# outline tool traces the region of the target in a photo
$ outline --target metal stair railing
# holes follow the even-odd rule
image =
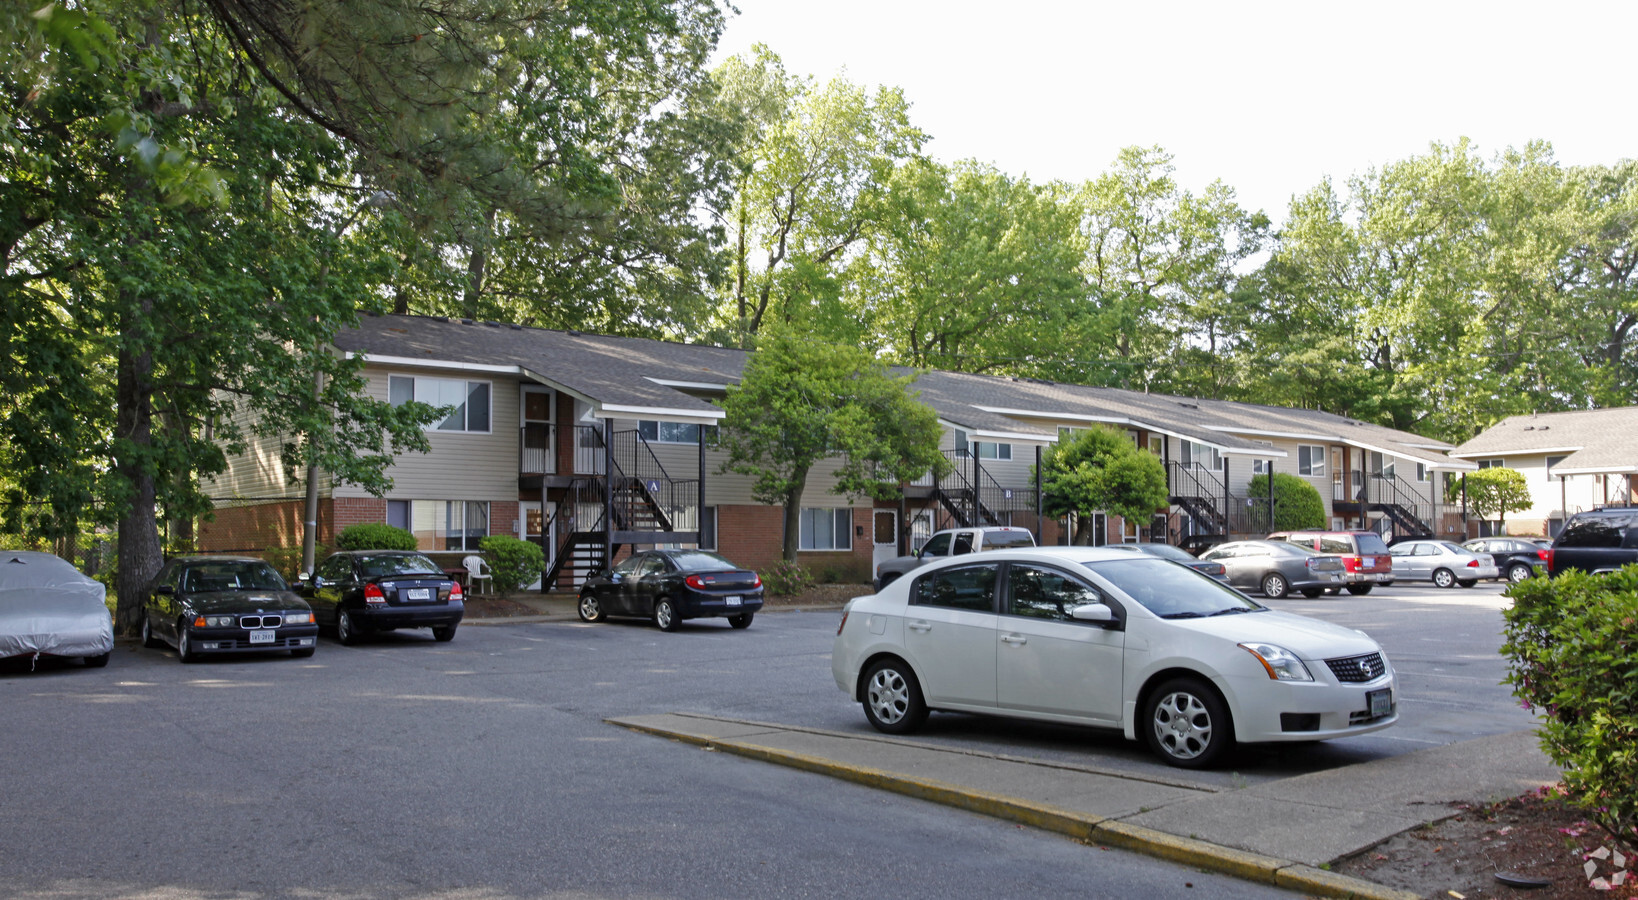
[[[1407,537],[1423,537],[1434,535],[1435,504],[1431,498],[1419,495],[1408,487],[1396,474],[1372,473],[1369,493],[1366,500],[1372,510],[1382,512],[1393,523],[1396,533]]]

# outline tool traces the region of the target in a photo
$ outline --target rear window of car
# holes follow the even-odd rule
[[[1005,532],[987,532],[982,535],[982,549],[996,549],[1020,547],[1030,547],[1035,545],[1032,534],[1027,531],[1009,531]]]
[[[1389,550],[1385,542],[1377,535],[1373,533],[1367,533],[1354,536],[1357,542],[1359,554],[1387,554]]]
[[[673,554],[671,558],[681,571],[692,572],[730,571],[739,568],[726,559],[716,554],[702,551],[690,551]]]
[[[402,575],[427,574],[444,575],[443,569],[427,556],[416,554],[376,556],[363,557],[360,561],[360,568],[365,578]]]

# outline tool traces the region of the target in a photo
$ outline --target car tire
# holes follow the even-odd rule
[[[1351,595],[1357,596],[1361,596],[1369,594],[1375,585],[1370,584],[1351,584],[1346,587],[1347,592]]]
[[[103,668],[108,664],[111,653],[104,653],[99,655],[84,657],[83,660],[85,666],[89,668]]]
[[[746,629],[751,625],[753,618],[753,613],[744,613],[727,618],[730,626],[735,629]]]
[[[154,649],[163,648],[165,645],[163,641],[153,635],[151,624],[151,619],[145,614],[143,618],[140,635],[141,645],[145,648]]]
[[[600,602],[594,594],[587,592],[581,595],[577,604],[577,612],[581,620],[590,623],[602,622],[605,618],[605,614],[601,608]]]
[[[314,656],[316,648],[310,647],[294,649],[290,652],[293,658],[309,658]]]
[[[359,638],[359,633],[356,626],[353,622],[349,612],[345,610],[337,609],[336,632],[337,640],[342,644],[348,646],[356,644]]]
[[[449,642],[455,637],[458,626],[457,623],[445,626],[437,626],[432,628],[432,633],[436,642]]]
[[[1379,582],[1380,586],[1385,587],[1391,587],[1394,583],[1393,579],[1388,581]]]
[[[876,730],[891,734],[907,734],[918,730],[927,718],[928,712],[918,681],[910,667],[901,660],[891,658],[874,663],[867,672],[864,684],[862,704],[868,721]]]
[[[652,618],[656,627],[665,632],[671,632],[676,630],[680,621],[680,617],[672,599],[665,597],[661,597],[655,601],[652,613]]]
[[[1529,579],[1533,574],[1530,566],[1523,564],[1514,564],[1508,568],[1506,577],[1509,582],[1514,583],[1522,582]]]
[[[1202,681],[1192,678],[1176,678],[1163,683],[1152,693],[1146,706],[1144,731],[1153,750],[1169,765],[1192,769],[1205,768],[1216,762],[1234,742],[1233,727],[1226,705],[1214,690]]]
[[[1473,588],[1477,583],[1478,579],[1460,579],[1457,583],[1464,588]]]
[[[198,654],[193,648],[188,626],[184,623],[178,622],[177,652],[179,661],[185,664],[193,663],[198,661]]]
[[[1456,580],[1454,575],[1450,570],[1443,568],[1438,568],[1432,574],[1432,583],[1436,586],[1442,588],[1450,588],[1455,586]]]
[[[1318,588],[1306,588],[1301,590],[1303,596],[1311,599],[1321,597],[1324,593],[1324,589]]]
[[[1271,599],[1281,599],[1287,596],[1289,589],[1289,584],[1285,577],[1278,573],[1267,573],[1261,581],[1261,591]]]

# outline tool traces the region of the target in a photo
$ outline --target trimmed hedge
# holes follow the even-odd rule
[[[490,567],[494,589],[501,593],[513,592],[535,581],[545,569],[545,557],[542,549],[539,545],[510,536],[494,535],[482,539],[479,544]]]
[[[346,527],[337,537],[336,543],[338,550],[394,550],[413,551],[417,549],[417,543],[413,534],[406,530],[381,523],[362,523]]]
[[[1325,505],[1319,492],[1312,484],[1300,477],[1284,473],[1274,473],[1273,478],[1275,512],[1272,527],[1262,527],[1266,522],[1266,502],[1252,507],[1253,529],[1267,532],[1315,529],[1326,527]],[[1248,484],[1247,497],[1254,501],[1267,499],[1269,487],[1269,475],[1255,475]]]
[[[1525,707],[1543,715],[1538,731],[1544,751],[1563,771],[1570,798],[1617,841],[1629,848],[1638,846],[1638,566],[1630,566],[1603,576],[1570,571],[1552,579],[1535,578],[1513,585],[1508,592],[1514,603],[1505,613],[1506,627],[1502,651],[1510,660],[1508,682]]]

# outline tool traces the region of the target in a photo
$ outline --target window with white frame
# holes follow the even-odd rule
[[[800,515],[799,549],[824,551],[851,550],[852,525],[852,508],[803,508]]]
[[[1505,460],[1500,458],[1490,459],[1477,460],[1477,465],[1479,469],[1494,468],[1500,468],[1505,467]]]
[[[1567,455],[1546,456],[1545,465],[1546,475],[1548,479],[1554,478],[1553,469],[1567,458]],[[1491,466],[1495,468],[1501,466]],[[1500,462],[1499,460],[1494,462]]]
[[[973,443],[971,452],[981,459],[1011,460],[1013,445],[1009,443],[1002,443],[978,441]]]
[[[1326,475],[1326,468],[1325,447],[1318,445],[1298,445],[1298,475],[1320,477]]]
[[[1165,453],[1165,436],[1161,434],[1153,433],[1148,434],[1147,449],[1153,454],[1158,457],[1163,457]]]
[[[421,550],[478,550],[481,539],[489,535],[489,503],[479,501],[420,500],[416,501],[389,501],[389,518],[392,514],[391,503],[405,502],[412,531]]]
[[[1252,459],[1252,473],[1254,476],[1259,475],[1265,475],[1270,473],[1272,464],[1272,460],[1260,459]]]
[[[1432,479],[1432,471],[1426,463],[1416,463],[1416,481],[1420,483],[1429,483]]]
[[[705,435],[708,439],[712,433],[711,427],[692,423],[683,423],[653,420],[639,420],[638,429],[640,436],[648,442],[657,443],[698,444],[702,427],[706,428]]]
[[[389,400],[392,406],[400,406],[413,400],[435,407],[448,407],[452,409],[442,421],[426,426],[429,430],[452,432],[487,433],[491,431],[491,383],[487,381],[471,381],[456,379],[389,375]]]
[[[1183,457],[1182,461],[1185,466],[1194,466],[1214,471],[1221,469],[1221,458],[1217,448],[1201,443],[1193,441],[1182,441],[1182,448]]]

